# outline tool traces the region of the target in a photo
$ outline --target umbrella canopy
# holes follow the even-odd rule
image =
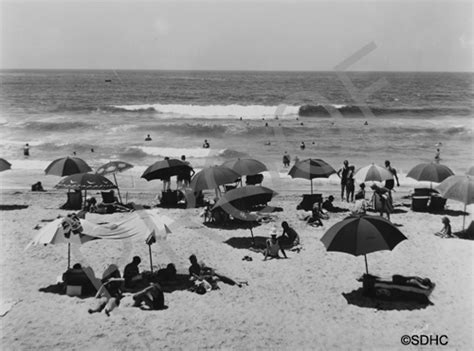
[[[147,168],[142,175],[141,178],[144,178],[148,181],[155,179],[166,179],[177,175],[189,173],[192,169],[188,164],[180,160],[176,159],[169,159],[156,162]]]
[[[111,161],[99,167],[96,171],[96,173],[102,175],[113,174],[117,173],[122,172],[131,168],[133,168],[133,165],[123,161]]]
[[[442,197],[449,199],[455,200],[464,203],[464,212],[466,212],[466,206],[470,204],[474,203],[474,176],[466,175],[454,175],[447,178],[436,187]],[[464,214],[463,225],[463,231],[465,226],[465,216]]]
[[[473,166],[471,167],[470,167],[466,174],[469,175],[470,175],[474,176],[474,166]]]
[[[224,210],[228,207],[234,207],[239,210],[249,210],[255,206],[268,203],[276,193],[272,190],[265,187],[246,186],[234,189],[227,192],[216,202],[212,209],[215,209],[219,207],[223,208]]]
[[[194,175],[191,182],[190,186],[195,192],[207,189],[215,189],[222,185],[230,183],[236,182],[239,177],[239,174],[233,170],[227,167],[221,166],[212,166],[204,169]]]
[[[111,161],[101,166],[97,169],[96,173],[101,175],[112,174],[114,178],[115,182],[116,187],[117,186],[118,194],[121,204],[122,200],[121,196],[120,191],[116,177],[116,173],[121,172],[122,172],[131,168],[134,166],[130,164],[122,161]]]
[[[45,245],[50,244],[54,244],[68,243],[68,269],[70,266],[70,244],[83,244],[87,242],[98,238],[92,235],[84,233],[92,233],[98,226],[88,221],[74,217],[59,218],[49,223],[39,231],[27,248],[32,245],[37,245],[41,244]]]
[[[116,185],[106,178],[98,174],[90,173],[77,173],[69,176],[61,180],[55,187],[56,188],[70,189],[81,190],[103,190],[112,189],[116,188]]]
[[[391,222],[379,216],[361,216],[359,217],[349,217],[331,227],[324,235],[321,240],[328,251],[335,251],[348,253],[356,256],[365,255],[366,269],[368,274],[366,254],[373,252],[385,250],[391,250],[402,241],[407,239]]]
[[[332,174],[336,173],[333,167],[324,161],[320,159],[306,159],[296,163],[290,170],[288,174],[293,178],[300,178],[307,179],[311,181],[311,193],[313,193],[312,179],[317,178],[328,178]]]
[[[10,169],[11,169],[11,164],[9,162],[2,158],[0,158],[0,172]]]
[[[451,169],[444,165],[437,163],[423,163],[417,165],[408,172],[407,177],[409,177],[419,181],[426,181],[439,183],[450,176],[454,174]]]
[[[75,157],[66,157],[64,158],[56,159],[49,164],[45,170],[45,174],[48,175],[66,176],[74,174],[83,173],[93,171],[86,162],[79,158]]]
[[[236,172],[240,175],[254,175],[267,170],[267,167],[261,162],[257,160],[248,158],[238,159],[225,162],[222,166],[230,168]]]
[[[375,181],[382,182],[386,180],[393,179],[392,173],[384,167],[379,166],[375,164],[371,164],[371,165],[361,168],[355,173],[354,178],[357,182],[362,183],[368,181]]]

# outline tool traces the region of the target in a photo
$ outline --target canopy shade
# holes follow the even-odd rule
[[[84,173],[92,171],[88,164],[83,160],[79,158],[75,157],[66,157],[64,158],[56,159],[49,164],[45,170],[45,174],[48,175],[66,176],[79,173]]]

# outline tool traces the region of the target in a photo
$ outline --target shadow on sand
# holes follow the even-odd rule
[[[370,308],[387,311],[396,310],[415,310],[424,309],[429,306],[434,304],[425,297],[418,299],[390,299],[392,300],[366,296],[363,294],[363,290],[364,289],[360,288],[349,293],[342,293],[348,304],[354,305],[359,307]]]
[[[66,287],[64,283],[59,283],[51,285],[39,289],[40,292],[51,293],[61,295],[67,295],[66,292]],[[84,299],[95,296],[95,293],[91,292],[87,294],[83,294],[80,296],[74,296],[83,299]]]
[[[29,207],[29,205],[0,205],[0,211],[5,211],[18,210],[25,209]]]
[[[253,237],[253,239],[250,235],[249,237],[233,237],[224,242],[234,248],[241,249],[264,249],[266,246],[266,241],[268,237],[257,236]]]

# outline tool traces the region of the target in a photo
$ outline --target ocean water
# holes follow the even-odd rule
[[[51,160],[76,153],[94,168],[110,160],[120,159],[132,163],[141,169],[166,156],[175,158],[185,154],[194,167],[218,164],[235,157],[253,157],[265,162],[270,168],[280,170],[282,154],[286,151],[294,158],[323,158],[337,169],[345,158],[358,168],[374,162],[382,165],[387,158],[402,174],[418,163],[433,161],[436,148],[440,147],[442,161],[457,173],[465,172],[473,163],[473,73],[393,73],[385,72],[347,73],[325,72],[250,72],[168,71],[2,70],[0,74],[0,113],[1,135],[0,157],[6,158],[17,168],[44,169]],[[25,143],[30,143],[30,157],[23,158],[22,148]],[[210,150],[201,147],[204,138],[211,142]],[[307,145],[304,151],[299,146],[302,141]],[[153,141],[143,140],[149,133]]]

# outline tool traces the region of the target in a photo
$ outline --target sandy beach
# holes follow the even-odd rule
[[[150,349],[199,349],[204,348],[233,349],[404,349],[399,339],[406,334],[446,335],[449,339],[448,349],[467,350],[473,346],[473,242],[459,239],[443,239],[432,235],[442,227],[441,216],[448,215],[451,219],[454,231],[461,229],[463,204],[449,200],[445,214],[419,213],[409,210],[410,199],[404,198],[412,188],[402,184],[393,197],[397,208],[391,219],[408,238],[392,250],[368,254],[369,273],[385,276],[400,274],[427,277],[437,284],[430,298],[432,306],[411,301],[395,302],[371,300],[361,295],[361,283],[356,281],[365,271],[363,257],[326,251],[320,239],[328,228],[345,217],[346,213],[332,214],[322,227],[314,228],[297,219],[296,206],[302,194],[308,191],[308,182],[285,179],[268,185],[279,193],[270,203],[285,210],[271,215],[274,220],[253,229],[255,237],[268,237],[272,227],[286,220],[300,233],[303,249],[299,253],[287,251],[288,259],[263,261],[263,255],[252,251],[233,247],[225,242],[232,238],[250,238],[250,231],[243,229],[228,230],[205,227],[199,214],[202,209],[155,209],[174,220],[165,244],[152,246],[154,267],[159,268],[173,261],[180,273],[187,274],[189,254],[195,254],[208,265],[235,279],[249,282],[241,288],[220,283],[220,289],[201,295],[184,290],[165,294],[166,311],[144,311],[131,306],[131,298],[128,294],[109,318],[103,313],[91,315],[87,312],[94,298],[80,298],[39,291],[54,284],[67,266],[67,248],[63,245],[25,248],[37,231],[33,228],[68,212],[58,208],[65,200],[65,191],[49,190],[44,193],[34,193],[24,189],[2,189],[1,234],[2,311],[9,311],[0,318],[3,349],[20,350],[34,349],[111,350]],[[122,269],[135,254],[142,257],[141,270],[149,269],[148,248],[143,242],[97,240],[72,250],[72,263],[79,262],[92,268],[98,277],[110,263],[115,263]],[[124,189],[128,194],[129,201],[144,205],[152,205],[154,193],[139,189]],[[338,195],[338,184],[327,182],[314,185],[319,193]],[[114,222],[124,214],[88,215],[87,219]],[[349,208],[350,204],[336,200],[336,205]],[[24,208],[5,210],[13,204]],[[242,261],[243,256],[251,256],[253,261]],[[2,182],[12,175],[3,172]]]

